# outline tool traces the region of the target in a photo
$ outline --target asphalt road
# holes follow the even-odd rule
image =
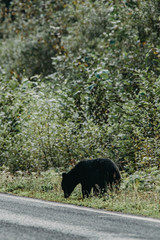
[[[94,239],[107,240],[136,240],[140,239],[155,240],[160,240],[160,220],[121,214],[86,208],[50,202],[27,198],[17,197],[5,194],[0,194],[0,240],[54,240],[52,239],[61,240],[59,239],[68,240]]]

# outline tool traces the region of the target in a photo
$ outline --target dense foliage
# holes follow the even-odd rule
[[[19,169],[41,171],[41,169],[47,169],[51,166],[60,167],[66,167],[76,161],[84,158],[101,157],[109,157],[116,161],[120,168],[130,172],[151,167],[160,168],[160,77],[160,26],[160,0],[134,0],[118,1],[78,0],[74,1],[44,0],[16,0],[4,1],[0,0],[0,7],[0,116],[0,166],[6,165],[13,172]]]

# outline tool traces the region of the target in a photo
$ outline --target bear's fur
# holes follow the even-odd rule
[[[118,168],[114,162],[108,159],[102,159],[98,158],[100,159],[86,160],[80,161],[74,168],[67,173],[63,173],[62,176],[62,181],[61,185],[64,192],[64,196],[65,198],[69,197],[76,186],[80,183],[82,187],[82,192],[83,198],[88,197],[90,193],[92,188],[93,188],[94,193],[99,193],[97,192],[103,193],[107,191],[107,185],[108,187],[109,185],[112,190],[114,184],[118,187],[119,187],[121,178],[120,173]]]

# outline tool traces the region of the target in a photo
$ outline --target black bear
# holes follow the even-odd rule
[[[69,197],[76,186],[80,183],[82,187],[82,192],[83,198],[88,197],[90,193],[92,188],[95,193],[99,190],[102,194],[103,193],[107,191],[107,187],[108,185],[112,189],[114,183],[117,187],[119,187],[121,178],[121,176],[118,168],[114,162],[108,159],[102,159],[98,158],[98,159],[80,161],[74,168],[67,173],[63,173],[62,176],[62,181],[61,185],[64,192],[64,196],[65,198]]]

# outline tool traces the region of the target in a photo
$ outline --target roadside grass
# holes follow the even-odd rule
[[[70,197],[71,198],[65,199],[62,192],[61,187],[61,174],[53,170],[49,170],[38,175],[34,173],[30,174],[19,172],[13,176],[8,172],[4,171],[0,172],[0,192],[13,194],[15,195],[36,198],[45,200],[65,203],[94,208],[107,210],[146,216],[157,218],[160,218],[160,195],[159,188],[153,187],[155,188],[149,190],[139,189],[139,184],[136,183],[132,184],[128,187],[128,181],[125,175],[124,177],[125,179],[122,183],[121,189],[118,194],[110,192],[103,196],[92,196],[87,199],[82,199],[81,190],[80,185],[77,186]]]

